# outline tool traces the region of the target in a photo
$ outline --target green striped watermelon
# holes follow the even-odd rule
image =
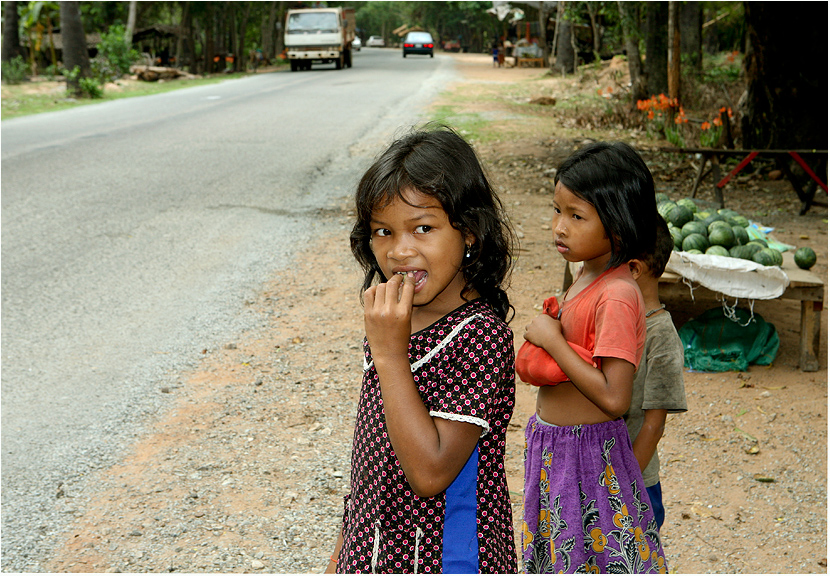
[[[745,227],[736,226],[732,226],[733,233],[734,233],[737,244],[742,245],[749,243],[749,236],[747,231]]]
[[[708,236],[708,231],[706,226],[702,222],[694,220],[682,225],[684,226],[680,229],[682,233],[683,237],[687,236],[692,233],[696,233]]]
[[[793,256],[796,265],[802,269],[809,270],[816,263],[817,257],[815,251],[809,247],[801,247],[796,250]]]
[[[710,244],[721,246],[727,249],[730,248],[736,244],[734,232],[733,232],[732,228],[727,225],[715,225],[718,223],[713,223],[712,227],[709,233],[708,238]]]
[[[676,227],[681,228],[687,223],[693,220],[693,212],[688,208],[682,205],[676,204],[671,210],[668,215],[668,222],[670,222]]]
[[[680,249],[682,248],[683,237],[684,238],[681,230],[675,227],[671,227],[669,230],[673,240],[675,248]]]
[[[731,253],[725,247],[718,245],[711,245],[704,253],[708,255],[713,255],[729,257]]]
[[[692,213],[696,213],[698,210],[697,206],[694,201],[690,198],[682,198],[676,202],[678,205],[687,207]]]
[[[768,248],[764,248],[756,252],[752,257],[753,261],[754,261],[765,266],[773,266],[777,265],[778,260],[773,252],[777,252],[772,249]]]
[[[683,238],[682,247],[683,251],[697,250],[702,252],[709,248],[710,244],[707,238],[701,234],[693,233]]]
[[[753,255],[756,250],[753,250],[749,245],[739,246],[734,246],[729,249],[729,255],[734,258],[738,258],[748,260],[752,260]],[[757,250],[762,249],[756,245]]]

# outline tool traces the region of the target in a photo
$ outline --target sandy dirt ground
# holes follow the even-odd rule
[[[76,520],[44,566],[56,572],[322,572],[331,551],[349,475],[349,452],[361,367],[362,316],[358,298],[361,275],[347,250],[352,208],[345,198],[341,210],[320,215],[331,222],[331,235],[310,248],[291,271],[279,274],[251,306],[262,315],[262,326],[217,349],[193,349],[204,357],[199,370],[181,375],[180,386],[157,391],[174,396],[171,411],[157,416],[116,467],[96,473],[89,494],[63,494],[54,501]],[[827,312],[822,311],[818,372],[802,372],[798,367],[800,304],[792,300],[756,301],[754,311],[777,328],[782,343],[774,365],[727,373],[684,373],[689,412],[670,416],[660,448],[666,521],[661,533],[672,573],[825,573],[827,569]],[[577,91],[595,91],[608,78],[623,82],[618,73],[584,79],[544,77],[538,69],[493,69],[489,57],[456,55],[463,78],[435,106],[458,106],[503,128],[503,137],[475,145],[509,212],[520,242],[509,295],[517,313],[511,324],[519,347],[524,326],[539,312],[542,300],[562,289],[564,263],[551,246],[552,169],[586,139],[623,139],[649,150],[656,146],[642,132],[581,124],[558,104]],[[827,207],[815,207],[800,217],[798,200],[787,182],[769,180],[764,170],[748,174],[726,188],[727,205],[774,228],[778,241],[815,248],[819,262],[811,271],[827,283]],[[521,518],[523,428],[535,405],[534,389],[517,382],[517,407],[509,429],[507,463],[516,524]],[[643,151],[659,188],[675,199],[689,195],[695,170],[688,158]],[[665,302],[677,326],[720,303],[681,298]],[[558,100],[555,106],[531,106],[528,101],[541,97]],[[700,199],[713,200],[704,190]]]

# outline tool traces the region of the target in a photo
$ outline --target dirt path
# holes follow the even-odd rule
[[[128,452],[119,466],[100,472],[93,480],[94,494],[64,494],[54,502],[77,520],[45,567],[56,572],[322,572],[339,526],[342,497],[347,490],[349,453],[361,364],[362,317],[357,297],[361,276],[349,253],[350,207],[345,200],[340,213],[327,215],[332,233],[307,251],[292,272],[277,277],[251,305],[262,316],[262,327],[217,350],[204,350],[201,368],[182,377],[180,387],[157,391],[175,396],[174,404]],[[752,367],[747,373],[685,374],[689,413],[670,417],[660,449],[667,519],[662,532],[672,573],[826,573],[827,399],[827,311],[822,313],[820,372],[804,373],[797,369],[799,307],[795,302],[758,302],[754,310],[777,327],[782,347],[772,367]],[[579,143],[571,133],[553,132],[540,120],[534,129],[511,116],[510,107],[526,95],[553,96],[573,90],[575,80],[539,79],[539,71],[492,69],[487,57],[458,57],[468,80],[438,104],[452,103],[457,93],[488,95],[496,89],[519,95],[509,105],[480,97],[470,108],[506,124],[504,139],[476,146],[509,210],[522,244],[509,295],[518,312],[512,326],[519,347],[523,327],[537,312],[542,299],[562,287],[563,261],[551,251],[550,208],[552,185],[550,170]],[[728,199],[747,209],[767,206],[767,222],[783,242],[813,245],[820,257],[814,271],[827,279],[827,209],[822,207],[798,218],[793,194],[777,182],[743,182],[744,189],[727,189]],[[523,428],[533,408],[533,390],[519,383],[516,409],[509,432],[507,463],[516,522],[520,518]],[[685,196],[690,182],[682,168],[662,165],[654,170],[657,181],[675,197]],[[667,301],[676,325],[717,303]],[[525,133],[510,135],[518,124]]]

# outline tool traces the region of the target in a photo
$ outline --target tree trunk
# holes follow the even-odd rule
[[[747,81],[747,113],[742,119],[743,147],[755,149],[827,149],[828,141],[827,75],[828,55],[826,44],[826,26],[810,25],[805,23],[827,23],[828,5],[823,2],[798,3],[796,10],[791,3],[766,2],[746,2],[744,6],[748,41],[744,63]]]
[[[53,69],[57,70],[57,60],[55,47],[54,42],[53,30],[53,26],[51,17],[47,21],[48,29],[48,33],[50,53]]]
[[[679,14],[679,2],[675,1],[670,1],[668,11],[668,20],[669,24],[668,29],[668,65],[667,69],[668,79],[668,96],[672,99],[679,99],[680,93],[681,61],[681,44]]]
[[[283,52],[284,48],[284,38],[285,16],[285,1],[279,1],[279,6],[277,16],[277,21],[280,27],[276,27],[276,40],[275,57]]]
[[[198,73],[198,60],[196,52],[196,30],[194,24],[193,10],[189,10],[186,21],[186,34],[185,38],[188,55],[188,71],[193,74]]]
[[[646,20],[647,31],[646,36],[646,55],[645,68],[647,92],[654,95],[667,92],[668,79],[667,75],[668,65],[667,53],[668,49],[668,3],[663,1],[645,2],[647,15]]]
[[[549,65],[552,70],[556,69],[556,61],[558,58],[558,39],[561,32],[560,25],[563,13],[564,3],[561,2],[557,4],[557,14],[554,29],[553,40],[552,42],[553,54],[549,62]],[[508,36],[505,33],[505,38]]]
[[[0,59],[4,64],[9,62],[17,56],[21,55],[19,28],[19,19],[17,9],[18,2],[14,1],[3,1],[3,23],[2,46],[2,55]]]
[[[598,61],[600,60],[601,33],[597,19],[597,15],[599,8],[596,2],[588,2],[584,3],[588,12],[592,33],[592,49],[594,54],[594,58]]]
[[[701,3],[697,2],[683,2],[680,7],[681,53],[686,56],[693,69],[699,74],[702,70],[702,29],[703,21]]]
[[[204,64],[203,68],[207,74],[212,74],[215,70],[213,59],[216,51],[214,44],[214,35],[215,25],[214,10],[211,2],[205,2],[204,22],[203,24],[205,36],[205,40],[203,52]]]
[[[704,22],[702,30],[703,40],[703,49],[708,54],[716,54],[719,50],[719,45],[717,31],[717,27],[718,25],[716,20],[717,14],[717,8],[706,8],[704,15]]]
[[[637,2],[623,1],[617,1],[625,42],[631,86],[632,107],[636,108],[637,101],[647,99],[648,97],[639,46],[639,33],[637,24],[639,20],[639,6]]]
[[[61,32],[63,47],[63,63],[65,68],[71,72],[77,66],[80,70],[80,74],[72,79],[67,76],[67,89],[76,95],[82,95],[79,82],[80,78],[89,77],[90,73],[90,63],[80,11],[79,2],[75,1],[60,1],[60,8]]]
[[[128,18],[127,25],[125,31],[125,39],[131,46],[133,41],[133,36],[135,32],[136,21],[137,15],[137,0],[130,0],[129,5]]]
[[[236,16],[237,12],[235,1],[227,3],[228,8],[226,14],[226,24],[229,31],[229,44],[228,51],[233,54],[234,59],[232,69],[235,72],[239,55],[235,53],[237,47],[237,31],[236,24],[237,20]]]
[[[264,17],[264,29],[262,32],[262,38],[263,54],[269,61],[273,62],[275,55],[276,23],[277,21],[277,1],[270,1],[266,19]]]
[[[573,73],[575,70],[575,64],[576,54],[572,42],[572,24],[564,12],[560,19],[558,30],[558,37],[556,51],[556,59],[555,68],[557,72],[564,74]]]
[[[547,41],[547,34],[546,36],[547,27],[548,13],[542,1],[538,9],[538,18],[540,29],[539,40],[542,50],[543,66],[547,66],[550,60],[549,47]]]
[[[237,72],[242,72],[246,71],[248,59],[248,55],[245,46],[245,35],[251,7],[251,2],[243,2],[244,7],[244,11],[240,21],[237,36],[237,40],[235,48],[234,70]]]
[[[176,66],[181,68],[183,65],[184,45],[186,38],[190,31],[188,26],[190,10],[190,1],[182,2],[182,14],[177,41],[175,59],[176,57]]]

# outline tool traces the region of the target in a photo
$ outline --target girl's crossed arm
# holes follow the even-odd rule
[[[446,489],[462,469],[478,442],[482,429],[474,424],[431,417],[421,398],[412,375],[408,355],[415,282],[412,276],[395,275],[388,282],[369,288],[364,294],[366,334],[379,378],[389,439],[411,487],[418,496],[431,497]]]
[[[631,401],[633,377],[635,370],[634,365],[623,359],[608,357],[602,358],[601,371],[581,358],[566,341],[562,333],[561,322],[545,314],[536,317],[528,326],[524,337],[533,344],[546,350],[554,359],[580,392],[612,419],[622,416],[627,410]]]

